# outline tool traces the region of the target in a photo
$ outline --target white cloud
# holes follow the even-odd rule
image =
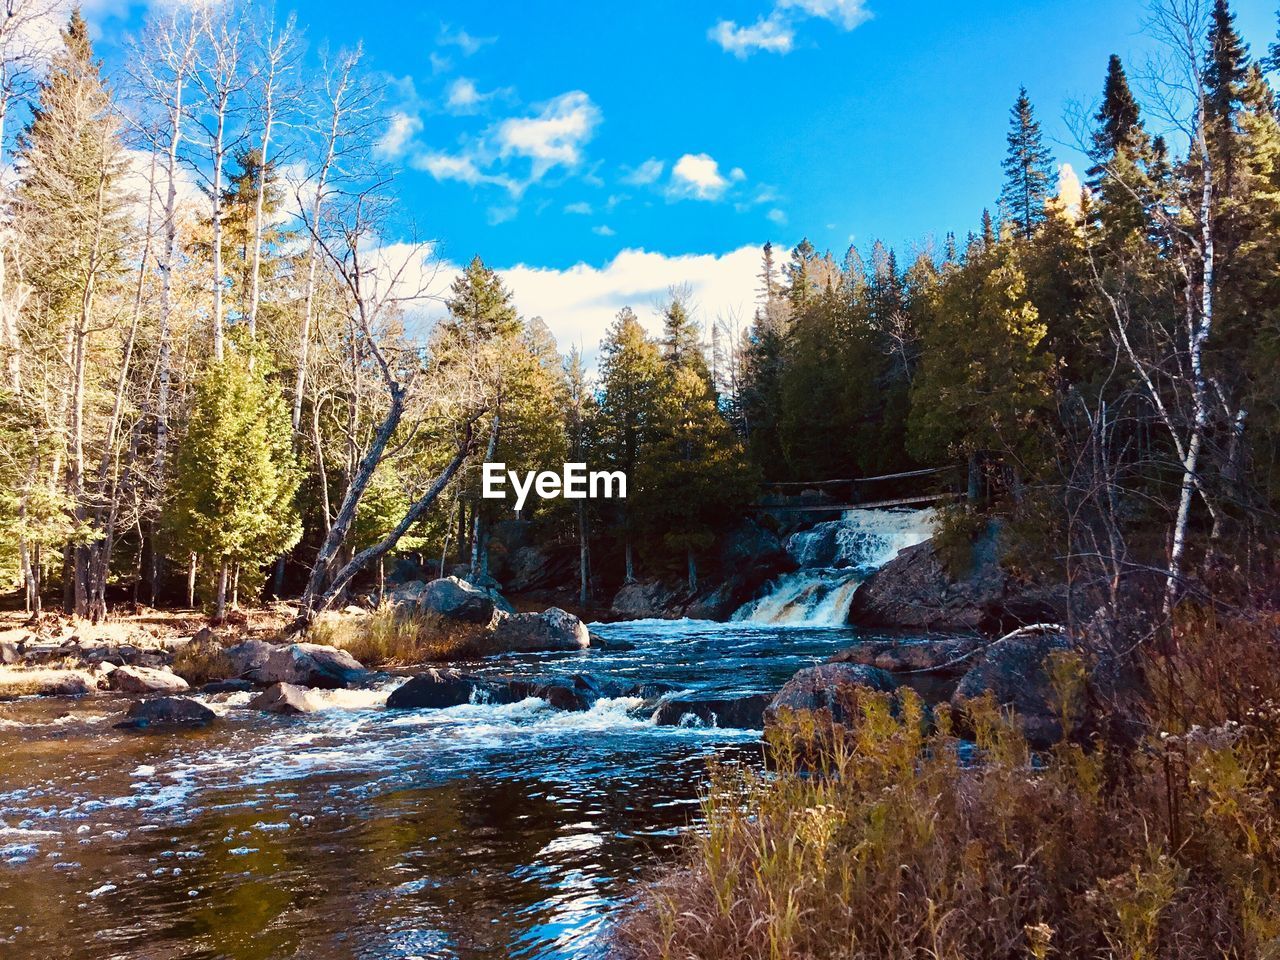
[[[548,323],[562,351],[576,344],[583,347],[589,363],[594,361],[599,342],[619,309],[629,305],[652,334],[661,332],[661,319],[655,308],[672,285],[689,284],[698,318],[704,323],[732,312],[746,320],[753,306],[760,260],[759,247],[746,246],[721,255],[705,254],[673,256],[636,249],[623,250],[601,267],[581,263],[563,270],[521,265],[498,271],[514,295],[515,304],[523,316],[540,316]],[[444,290],[459,268],[443,269],[437,284]]]
[[[593,212],[592,204],[584,201],[567,204],[564,209],[564,213],[578,215],[591,215]]]
[[[726,51],[742,60],[759,51],[786,55],[794,49],[796,36],[795,27],[798,22],[808,19],[820,19],[828,21],[845,31],[850,31],[870,19],[871,14],[866,5],[866,0],[774,0],[774,7],[771,12],[758,18],[754,24],[743,26],[733,20],[722,19],[709,29],[707,37]]]
[[[781,226],[786,224],[788,219],[786,213],[782,210],[778,208],[772,208],[766,215],[769,220],[775,224]]]
[[[513,204],[499,207],[490,207],[487,211],[487,222],[492,226],[496,226],[514,219],[519,214],[519,208]]]
[[[599,225],[592,228],[592,232],[597,235],[603,237],[611,237],[616,235],[616,231],[608,225]]]
[[[671,199],[690,198],[713,201],[722,198],[730,184],[730,179],[721,174],[717,161],[708,154],[684,154],[672,168],[668,194]],[[731,177],[737,181],[746,175],[736,167]]]
[[[785,54],[792,50],[794,43],[794,29],[780,17],[774,15],[767,18],[762,17],[751,26],[742,26],[731,20],[721,20],[708,31],[709,38],[724,50],[741,59],[745,59],[753,53],[761,51]]]
[[[446,94],[445,108],[455,115],[468,115],[476,113],[487,102],[499,97],[508,97],[514,92],[510,87],[482,93],[471,78],[459,77],[450,84]]]
[[[427,171],[438,181],[455,181],[474,186],[484,184],[496,185],[504,188],[513,195],[517,195],[523,190],[523,186],[507,176],[500,174],[492,174],[482,170],[476,157],[467,153],[451,154],[434,152],[414,157],[411,163],[415,168]]]
[[[866,0],[776,0],[778,10],[795,10],[811,17],[829,20],[847,31],[855,28],[870,19],[871,13],[866,8]]]
[[[376,145],[377,152],[385,157],[395,158],[403,155],[416,135],[422,130],[422,121],[417,117],[402,111],[396,111],[391,116],[386,130]]]
[[[602,117],[599,109],[584,91],[571,91],[543,104],[537,116],[512,118],[502,121],[496,129],[496,139],[504,156],[513,154],[533,160],[532,177],[536,181],[554,166],[576,167],[582,160],[581,148],[591,139]]]
[[[483,37],[473,36],[464,29],[454,29],[447,25],[442,24],[438,38],[438,44],[442,46],[456,46],[464,56],[470,57],[486,46],[497,42],[497,36]]]
[[[665,163],[657,158],[650,158],[634,168],[624,168],[624,173],[620,180],[624,183],[639,186],[654,184],[662,175],[665,168]]]

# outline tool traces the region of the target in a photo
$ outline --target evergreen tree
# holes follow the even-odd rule
[[[260,150],[254,147],[241,150],[234,158],[238,168],[223,191],[223,261],[232,283],[234,303],[238,303],[241,317],[247,316],[252,289],[253,251],[255,220],[259,193],[262,193],[263,229],[263,254],[259,259],[259,278],[261,283],[268,283],[280,273],[284,258],[279,255],[279,247],[286,238],[285,232],[278,224],[279,214],[286,200],[275,160],[263,165]]]
[[[1020,235],[1028,239],[1032,236],[1037,225],[1044,220],[1044,205],[1054,191],[1054,173],[1052,152],[1044,145],[1041,130],[1025,87],[1022,87],[1011,112],[1011,128],[1007,138],[1008,152],[1003,164],[1005,181],[1000,200],[1004,216],[1014,223]]]
[[[650,454],[649,447],[654,435],[656,414],[665,388],[663,360],[658,347],[648,336],[630,308],[623,308],[611,324],[601,345],[600,358],[600,422],[602,450],[611,468],[624,471],[634,487],[637,469]],[[637,519],[629,501],[622,501],[619,528],[623,538],[627,581],[634,580],[634,537],[637,530]]]
[[[451,295],[445,302],[450,316],[443,322],[443,329],[455,338],[460,347],[469,348],[506,337],[514,337],[520,333],[521,325],[509,291],[495,271],[485,265],[477,254],[464,271],[451,285]]]
[[[701,328],[689,313],[687,294],[679,290],[672,290],[662,311],[663,321],[663,333],[660,343],[664,362],[671,367],[682,367],[692,370],[707,384],[708,390],[714,392],[711,373],[703,350]]]
[[[635,476],[635,500],[640,526],[659,551],[683,557],[689,591],[698,591],[698,559],[738,517],[750,499],[754,485],[741,446],[696,371],[684,365],[668,369],[663,379],[661,400],[654,409],[650,444]]]
[[[214,599],[216,617],[225,616],[230,573],[239,565],[243,584],[265,564],[294,545],[302,532],[293,500],[299,484],[289,413],[282,399],[264,375],[265,363],[250,364],[247,352],[232,349],[221,363],[211,363],[195,383],[184,437],[176,459],[173,504],[168,516],[174,541],[184,553],[196,554],[216,576]]]
[[[1139,107],[1133,95],[1120,57],[1113,54],[1110,58],[1104,87],[1102,104],[1095,118],[1096,123],[1090,155],[1095,165],[1088,171],[1091,188],[1096,189],[1106,167],[1117,154],[1133,148],[1135,140],[1146,137],[1142,130]]]
[[[42,353],[61,355],[65,378],[55,387],[64,395],[65,422],[52,424],[50,437],[35,439],[32,450],[62,445],[61,453],[47,462],[63,464],[63,475],[35,477],[31,485],[58,485],[72,519],[73,541],[68,543],[64,569],[65,604],[69,612],[88,617],[90,598],[97,593],[91,550],[92,481],[86,465],[96,426],[105,418],[101,407],[109,376],[100,363],[103,333],[112,327],[103,317],[113,283],[119,279],[129,232],[119,185],[126,168],[118,122],[91,46],[86,23],[76,9],[61,35],[62,43],[39,90],[30,121],[18,140],[16,210],[17,222],[34,240],[24,251],[26,280],[34,291],[28,302],[41,311],[40,320],[29,328],[28,347]],[[41,499],[59,497],[49,489]]]

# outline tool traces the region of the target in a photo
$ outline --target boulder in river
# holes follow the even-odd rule
[[[125,665],[111,670],[107,677],[109,688],[118,692],[130,694],[172,694],[186,692],[190,688],[185,680],[170,671],[137,666]]]
[[[200,689],[201,694],[221,694],[249,692],[254,689],[253,683],[245,679],[228,679],[211,682],[203,685]]]
[[[961,680],[952,699],[953,707],[962,712],[966,701],[990,693],[998,704],[1013,711],[1017,715],[1028,743],[1037,748],[1047,748],[1060,740],[1062,736],[1059,707],[1049,670],[1049,657],[1071,648],[1068,639],[1059,632],[1033,630],[1018,631],[993,643],[977,658]]]
[[[273,647],[265,663],[257,670],[252,678],[264,684],[285,683],[327,689],[347,688],[363,680],[368,672],[357,660],[344,650],[325,645],[309,643],[293,643],[288,645]]]
[[[233,678],[255,680],[259,672],[266,664],[276,646],[257,639],[248,639],[238,644],[225,648],[222,652],[228,661]]]
[[[765,712],[765,725],[769,726],[776,722],[784,711],[799,714],[812,714],[829,722],[846,725],[855,718],[858,697],[861,692],[891,693],[897,689],[897,682],[885,671],[871,666],[847,663],[826,663],[798,671],[772,699]]]
[[[685,594],[681,589],[669,585],[659,580],[646,580],[626,583],[618,591],[611,604],[611,613],[621,619],[676,619],[683,616]]]
[[[144,731],[157,731],[179,728],[202,728],[217,719],[217,715],[207,707],[194,700],[184,697],[162,697],[136,702],[129,710],[124,721],[116,724],[117,728]]]
[[[708,726],[745,729],[763,729],[765,712],[772,698],[767,694],[711,694],[695,693],[664,699],[658,705],[653,717],[656,724],[662,726],[676,726],[694,722]]]
[[[902,550],[858,587],[850,607],[848,621],[861,626],[944,632],[980,631],[997,634],[1023,624],[1061,620],[1065,603],[1062,590],[1023,582],[1008,574],[1000,565],[999,527],[993,523],[972,546],[967,569],[957,574],[947,570],[931,539]]]
[[[498,652],[509,652],[579,650],[589,648],[591,641],[590,633],[580,618],[557,607],[553,607],[541,613],[512,614],[500,619],[494,631],[494,644]]]
[[[440,709],[457,706],[468,703],[481,692],[491,692],[486,680],[452,669],[430,669],[413,677],[390,694],[386,705],[388,709]]]
[[[256,696],[246,704],[246,708],[284,715],[298,715],[315,711],[317,707],[310,697],[307,689],[290,683],[276,683]]]

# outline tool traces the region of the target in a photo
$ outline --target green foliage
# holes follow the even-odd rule
[[[1041,129],[1024,86],[1011,111],[1010,131],[1007,138],[1008,152],[1003,164],[1006,180],[1000,197],[1001,207],[1007,219],[1013,222],[1022,236],[1029,239],[1044,218],[1044,206],[1054,189],[1054,173],[1052,152],[1044,145]]]
[[[911,451],[924,460],[965,458],[988,450],[1016,451],[1025,461],[1034,457],[1040,438],[1035,427],[1051,405],[1050,376],[1054,361],[1039,347],[1048,332],[1028,294],[1023,244],[1008,237],[993,246],[972,243],[963,263],[947,271],[941,280],[930,323],[922,331],[922,363],[912,387],[908,441]]]
[[[294,502],[299,476],[292,448],[290,418],[283,401],[265,375],[263,360],[251,367],[247,350],[231,349],[223,361],[210,363],[196,383],[175,468],[173,503],[168,515],[174,547],[183,553],[196,553],[209,570],[239,564],[246,573],[260,567],[297,543],[301,530]]]

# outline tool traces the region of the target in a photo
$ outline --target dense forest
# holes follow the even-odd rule
[[[307,55],[294,19],[247,18],[227,4],[158,13],[132,52],[129,75],[105,79],[78,13],[57,38],[47,73],[20,17],[5,21],[3,111],[24,121],[11,149],[0,265],[4,363],[0,565],[33,612],[59,594],[68,613],[101,619],[112,602],[205,603],[220,617],[228,605],[301,593],[304,619],[379,576],[388,558],[405,553],[487,577],[490,531],[510,507],[479,497],[482,461],[530,471],[571,461],[626,471],[633,481],[626,501],[535,501],[523,512],[547,542],[576,543],[583,603],[643,573],[698,582],[700,565],[766,482],[862,476],[921,467],[962,465],[964,499],[941,511],[939,543],[962,545],[994,516],[1010,531],[1012,561],[1023,575],[1063,580],[1118,616],[1131,584],[1161,583],[1165,606],[1196,590],[1244,600],[1267,589],[1280,483],[1280,124],[1270,78],[1280,54],[1252,58],[1225,0],[1216,3],[1204,37],[1171,14],[1161,23],[1169,57],[1143,108],[1117,56],[1108,64],[1100,102],[1077,126],[1091,164],[1084,185],[1060,173],[1025,89],[1012,106],[1002,195],[968,235],[923,243],[907,258],[879,243],[835,257],[802,240],[789,253],[764,244],[752,322],[697,317],[686,290],[671,290],[655,338],[630,308],[612,319],[593,371],[576,350],[563,357],[542,318],[520,316],[518,295],[477,255],[445,294],[446,316],[422,332],[430,245],[382,245],[396,217],[395,178],[372,149],[383,124],[381,93],[358,49]]]

